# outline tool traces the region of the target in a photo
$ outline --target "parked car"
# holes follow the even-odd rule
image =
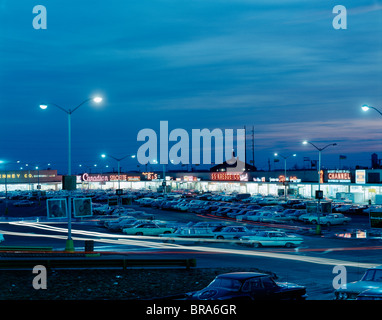
[[[298,237],[294,235],[289,235],[284,232],[274,231],[261,231],[251,235],[244,236],[240,238],[241,244],[248,245],[253,247],[270,246],[275,246],[294,247],[302,244],[304,240],[302,237]]]
[[[264,218],[272,215],[272,212],[268,211],[258,211],[257,213],[253,215],[247,216],[246,220],[253,221],[261,222]]]
[[[334,212],[339,212],[343,213],[344,212],[348,212],[352,206],[351,204],[341,204],[334,206],[335,207],[331,210]]]
[[[221,227],[222,228],[227,226],[227,224],[222,222],[198,222],[192,225],[193,228],[197,228],[204,227],[209,228],[212,230],[210,231],[214,231],[219,227]]]
[[[127,228],[125,228],[122,230],[124,234],[131,235],[139,235],[154,236],[158,236],[161,234],[169,234],[173,232],[175,230],[172,228],[159,226],[159,225],[152,223],[143,223]]]
[[[0,242],[3,242],[4,240],[4,235],[0,233]]]
[[[131,216],[127,216],[129,217],[122,217],[115,220],[107,221],[105,223],[105,227],[111,230],[120,230],[122,226],[127,224],[129,223],[133,223],[137,221],[138,220]]]
[[[382,288],[382,265],[374,268],[367,269],[363,276],[362,276],[361,280],[349,283],[341,287],[334,292],[336,300],[355,300],[359,294],[369,289],[375,289]]]
[[[268,223],[277,223],[290,221],[293,219],[289,216],[287,216],[282,213],[271,213],[263,217],[258,221],[260,221]]]
[[[251,216],[256,215],[258,211],[259,210],[250,210],[248,211],[244,214],[240,214],[235,216],[235,217],[237,221],[248,220],[248,217]]]
[[[357,296],[356,300],[382,300],[382,288],[371,288],[373,289],[368,289],[362,292]]]
[[[214,232],[212,232],[211,228],[207,227],[183,227],[185,228],[180,228],[175,231],[174,233],[168,234],[160,234],[159,236],[163,238],[164,238],[163,242],[179,242],[183,240],[185,240],[188,244],[192,238],[193,241],[199,241],[205,239],[213,239],[215,236]]]
[[[349,217],[344,216],[343,214],[336,213],[334,214],[328,214],[324,216],[320,217],[319,222],[320,224],[329,226],[332,225],[346,224],[351,221],[351,218]],[[311,223],[316,224],[318,223],[317,218],[312,218],[310,221]]]
[[[304,210],[296,209],[287,209],[282,212],[285,216],[290,218],[290,220],[298,220],[298,219],[301,215],[305,213],[305,211]]]
[[[271,276],[267,274],[251,272],[234,272],[219,275],[205,288],[198,291],[186,293],[185,300],[306,300],[306,288],[295,284],[275,282]]]
[[[282,205],[286,208],[293,208],[294,205],[298,205],[303,202],[302,201],[301,199],[289,199]]]
[[[227,239],[238,239],[242,236],[247,235],[253,233],[247,228],[243,226],[228,226],[226,227],[225,227],[221,230],[217,232],[213,232],[215,233],[215,238],[220,240]]]
[[[303,222],[306,223],[311,223],[312,220],[317,220],[318,214],[316,213],[307,213],[299,216],[298,220]],[[322,213],[320,213],[320,219],[325,215]]]

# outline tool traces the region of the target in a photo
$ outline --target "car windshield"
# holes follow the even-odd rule
[[[362,278],[361,281],[367,281],[382,282],[382,270],[378,269],[367,270],[366,272]]]
[[[234,291],[239,291],[241,287],[241,282],[235,279],[223,278],[216,278],[210,283],[208,287],[228,289]]]

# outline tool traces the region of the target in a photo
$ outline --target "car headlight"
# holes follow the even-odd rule
[[[338,295],[338,299],[341,300],[345,300],[349,297],[348,296],[346,292],[339,292]]]

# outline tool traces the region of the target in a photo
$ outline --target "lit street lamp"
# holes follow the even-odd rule
[[[329,144],[324,147],[320,148],[311,142],[306,140],[302,142],[305,145],[309,143],[310,144],[319,151],[319,155],[318,174],[318,189],[320,192],[321,180],[321,152],[325,149],[330,146],[336,146],[337,144],[338,143],[333,143]],[[318,216],[317,223],[317,231],[316,229],[317,234],[321,234],[320,217],[321,206],[320,203],[320,198],[318,198],[318,208],[317,212]]]
[[[135,158],[135,155],[127,155],[121,158],[117,158],[110,155],[102,154],[101,157],[104,158],[109,157],[117,161],[118,165],[118,190],[119,190],[117,194],[119,195],[120,196],[118,193],[122,192],[121,191],[120,184],[120,162],[124,159],[128,157]],[[118,201],[120,198],[121,197],[118,197]]]
[[[274,156],[277,157],[279,156],[283,158],[284,160],[284,180],[285,178],[284,185],[284,191],[285,201],[287,198],[287,176],[286,161],[290,156],[296,157],[296,154],[291,154],[287,156],[282,155],[277,153],[274,153]]]
[[[92,101],[96,103],[100,103],[103,99],[100,97],[95,97],[91,98],[85,100],[73,109],[66,109],[54,103],[40,104],[40,108],[43,110],[47,109],[51,105],[56,107],[65,112],[68,116],[68,176],[71,176],[72,172],[71,171],[71,114],[84,104],[88,102]],[[74,251],[73,241],[71,237],[71,192],[72,191],[68,190],[68,238],[66,242],[66,251]]]
[[[369,110],[369,109],[373,109],[377,111],[381,116],[382,114],[382,112],[377,109],[377,108],[370,106],[366,104],[361,107],[364,112],[365,110],[365,112]]]

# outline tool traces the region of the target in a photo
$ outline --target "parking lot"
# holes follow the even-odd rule
[[[142,258],[159,257],[163,258],[176,257],[196,258],[199,268],[231,267],[236,268],[255,267],[275,273],[283,280],[306,285],[309,293],[309,299],[330,299],[334,297],[332,283],[334,276],[332,270],[335,265],[346,265],[348,272],[348,280],[358,280],[366,268],[378,264],[381,247],[380,239],[377,232],[370,237],[369,220],[366,206],[356,212],[340,212],[334,209],[333,214],[342,214],[352,220],[340,224],[322,225],[321,232],[317,233],[317,224],[299,219],[305,212],[303,198],[293,202],[301,207],[297,209],[281,200],[266,198],[266,203],[230,199],[226,197],[211,199],[213,195],[183,194],[162,194],[150,192],[133,192],[127,194],[132,200],[131,204],[120,206],[107,206],[108,195],[104,192],[78,193],[77,196],[93,197],[93,217],[72,218],[72,235],[76,250],[83,251],[85,241],[94,240],[94,251],[110,255],[122,254]],[[45,198],[29,207],[18,207],[13,204],[20,199],[10,199],[8,203],[8,215],[3,217],[0,228],[5,240],[2,244],[7,246],[18,245],[52,246],[56,250],[63,250],[67,233],[67,219],[46,219],[46,211]],[[257,221],[244,218],[247,212],[267,213],[267,219]],[[2,213],[5,207],[4,201],[0,207]],[[272,221],[272,214],[278,219]]]

